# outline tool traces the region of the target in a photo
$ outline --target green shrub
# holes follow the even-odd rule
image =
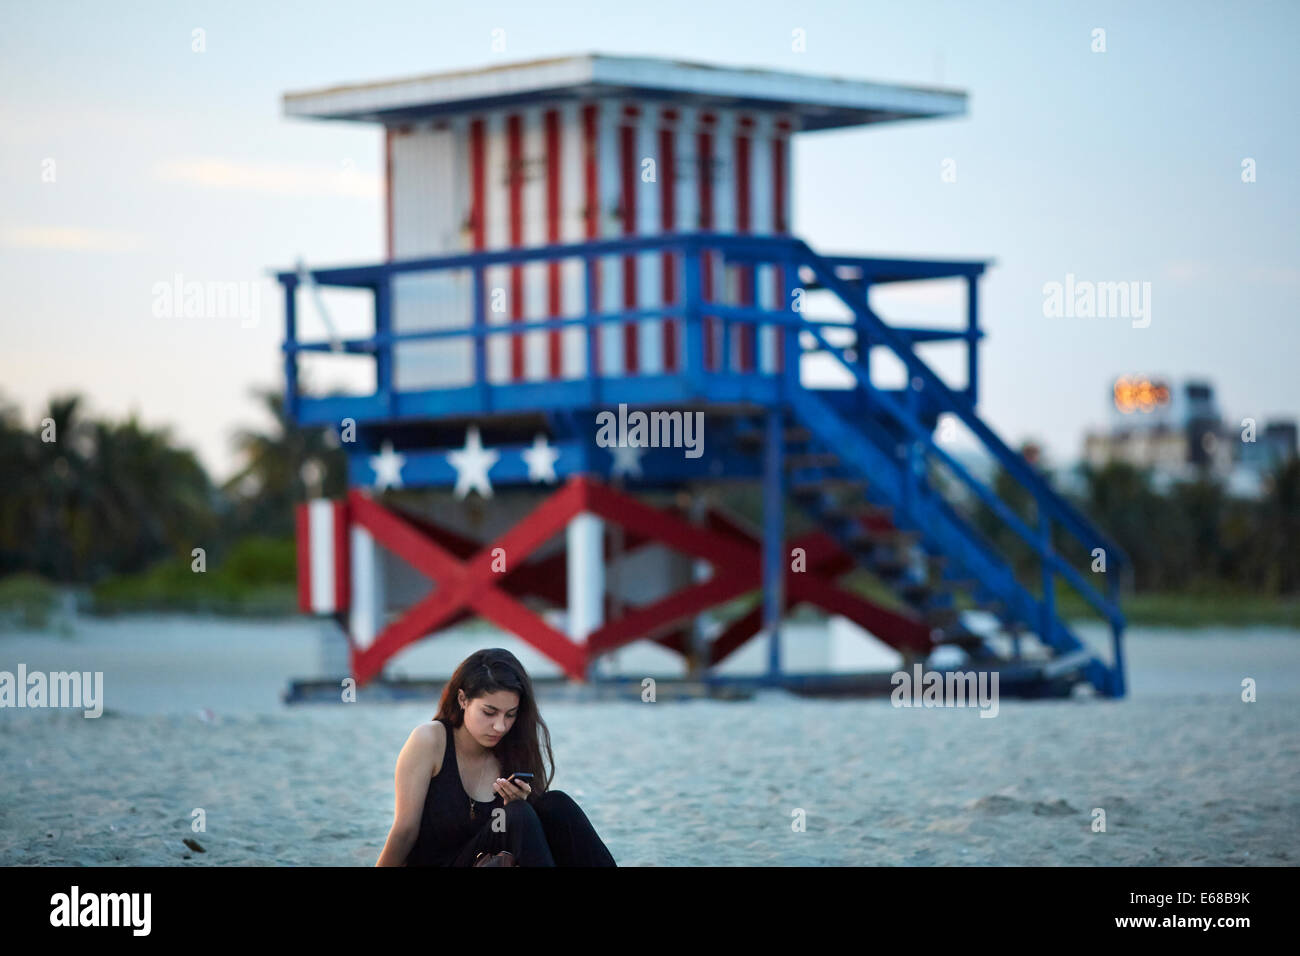
[[[58,589],[48,581],[34,574],[20,573],[0,579],[0,623],[28,629],[42,629],[48,626],[58,601]]]
[[[171,611],[268,614],[291,613],[295,608],[296,558],[294,540],[255,536],[239,540],[221,562],[203,572],[193,571],[193,559],[187,554],[159,562],[141,574],[112,576],[99,584],[93,590],[96,611],[109,613],[132,611]]]

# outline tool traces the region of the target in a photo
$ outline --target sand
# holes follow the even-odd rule
[[[997,718],[981,718],[977,709],[901,709],[884,700],[817,701],[767,691],[745,702],[546,702],[542,708],[556,748],[556,786],[580,802],[620,865],[1294,865],[1300,858],[1300,634],[1264,631],[1190,634],[1137,633],[1128,641],[1132,694],[1124,700],[1001,701]],[[105,716],[90,720],[71,710],[0,709],[0,865],[373,865],[392,819],[394,758],[412,727],[432,716],[433,703],[282,706],[262,695],[228,687],[212,700],[256,702],[202,712],[166,697],[110,698]],[[90,626],[73,642],[27,635],[0,635],[0,669],[71,666],[157,624],[128,621]],[[119,656],[131,661],[137,689],[146,687],[150,657],[138,636]],[[220,622],[205,622],[194,647],[221,637],[227,649],[245,639]],[[1257,703],[1242,703],[1239,681],[1249,675],[1259,683]],[[158,664],[158,684],[171,687],[177,667]],[[1095,807],[1106,811],[1106,832],[1091,829]],[[190,829],[196,807],[206,815],[203,833]],[[283,634],[275,655],[303,637]],[[800,810],[807,826],[801,833],[791,827]],[[283,684],[260,673],[252,683]]]

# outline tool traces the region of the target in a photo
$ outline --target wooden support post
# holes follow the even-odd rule
[[[1055,619],[1055,594],[1054,577],[1051,564],[1048,558],[1052,553],[1051,520],[1041,500],[1038,503],[1040,540],[1044,553],[1042,560],[1042,586],[1043,590],[1042,619],[1040,638],[1050,645]]]
[[[719,319],[714,326],[720,326],[721,344],[717,359],[717,370],[725,375],[736,370],[736,365],[732,361],[731,352],[733,339],[732,328],[736,323],[727,320]],[[721,265],[719,272],[722,277],[721,290],[715,301],[733,305],[737,297],[730,295],[732,284],[731,280],[735,272],[735,266],[728,263],[725,249],[719,250],[718,255]]]
[[[787,394],[801,387],[801,356],[802,348],[799,327],[795,325],[786,325],[780,331],[783,343],[781,359],[783,379]],[[785,302],[782,308],[791,319],[802,321],[802,311],[796,311],[794,305],[796,292],[800,290],[798,268],[798,261],[791,255],[783,262],[783,273],[785,289]]]
[[[598,281],[598,261],[591,256],[584,258],[585,276],[585,306],[588,319],[586,326],[586,379],[588,383],[588,400],[593,405],[597,404],[599,399],[599,376],[600,372],[599,351],[600,334],[597,323],[591,321],[590,317],[600,313]]]
[[[284,370],[286,395],[286,413],[291,420],[297,420],[299,407],[298,384],[298,363],[297,352],[292,349],[297,345],[296,334],[296,291],[298,283],[296,278],[284,279],[286,333],[285,338]]]
[[[360,650],[370,647],[385,624],[385,579],[381,553],[372,535],[358,523],[350,526],[350,560],[351,604],[349,612],[349,632],[356,647]]]
[[[387,339],[392,330],[391,302],[391,274],[383,274],[373,287],[375,310],[375,336],[380,340],[374,354],[376,365],[376,382],[378,394],[386,412],[392,414],[394,407],[393,362],[395,345]]]
[[[701,260],[702,253],[697,245],[691,244],[683,252],[683,293],[685,345],[685,373],[693,383],[697,394],[703,394],[705,375],[704,323],[701,308],[702,287]]]
[[[566,529],[567,585],[567,597],[569,624],[569,637],[574,643],[585,646],[589,635],[604,625],[605,574],[604,523],[601,518],[586,512],[573,516]]]
[[[747,322],[742,325],[741,372],[752,373],[762,371],[761,352],[761,344],[764,337],[761,326],[756,323]],[[741,268],[743,288],[742,298],[745,305],[757,309],[761,307],[758,289],[758,276],[761,266],[756,262],[751,262]]]
[[[700,679],[708,665],[711,652],[703,614],[694,616],[689,630],[690,648],[687,659],[688,675],[692,680]],[[701,526],[705,524],[709,507],[706,486],[692,492],[689,519],[693,525]],[[696,559],[691,564],[692,578],[694,583],[699,584],[708,581],[711,575],[710,565],[706,560]]]
[[[474,333],[474,379],[479,397],[479,408],[485,412],[489,409],[490,395],[487,371],[486,308],[485,276],[483,266],[479,265],[473,268],[472,278],[473,286],[473,313],[472,322]]]
[[[762,561],[764,624],[769,643],[767,679],[774,685],[780,682],[781,675],[780,646],[780,623],[783,612],[784,558],[784,500],[782,484],[783,470],[783,414],[779,406],[767,410],[763,494],[763,542]]]

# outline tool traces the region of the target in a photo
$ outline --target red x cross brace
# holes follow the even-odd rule
[[[353,489],[349,496],[349,514],[384,546],[435,582],[438,587],[383,630],[366,650],[352,649],[352,671],[361,684],[380,674],[384,663],[407,645],[476,613],[532,645],[575,679],[584,680],[588,662],[595,656],[640,639],[652,639],[683,654],[687,648],[681,625],[703,611],[761,587],[761,553],[759,540],[723,514],[711,511],[703,527],[583,476],[576,476],[496,541],[482,546],[420,518],[395,513]],[[528,564],[528,558],[580,513],[589,512],[628,531],[630,546],[654,541],[712,564],[713,577],[626,612],[590,634],[585,644],[574,642],[502,588],[508,576],[517,592],[530,591],[558,603],[561,554]],[[814,532],[792,540],[787,549],[799,547],[806,551],[807,572],[784,571],[788,607],[805,601],[848,618],[897,649],[928,650],[931,636],[922,622],[879,606],[833,583],[855,564],[825,533]],[[762,620],[760,607],[732,622],[712,643],[709,664],[718,663],[758,633]],[[493,571],[493,553],[502,548],[509,559],[507,573]]]

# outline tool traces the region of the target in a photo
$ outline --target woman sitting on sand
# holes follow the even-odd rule
[[[460,664],[442,693],[436,718],[413,729],[397,758],[395,818],[376,866],[473,866],[479,855],[508,851],[518,866],[613,866],[617,865],[580,807],[563,791],[547,789],[554,772],[549,732],[537,709],[531,680],[515,656],[502,648],[477,651]],[[531,782],[511,779],[515,773],[532,773]],[[543,767],[541,743],[544,738],[549,771]],[[495,796],[484,799],[488,779]],[[504,824],[491,825],[499,817]]]

